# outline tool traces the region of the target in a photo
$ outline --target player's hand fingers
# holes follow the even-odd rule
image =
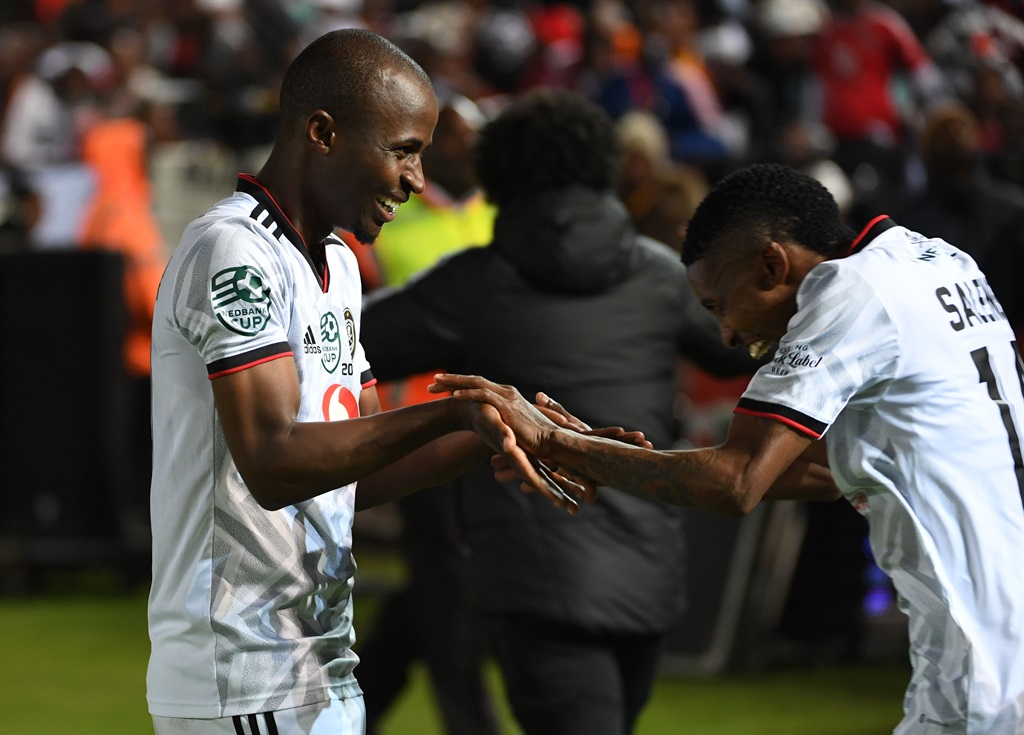
[[[643,432],[637,431],[627,431],[621,427],[603,427],[598,429],[594,429],[584,432],[586,435],[611,439],[636,446],[649,449],[653,449],[653,444],[647,440]]]
[[[513,386],[500,386],[483,380],[485,387],[475,387],[458,388],[452,396],[463,401],[472,401],[493,406],[499,411],[502,421],[515,433],[516,443],[528,452],[537,453],[546,435],[558,428],[530,403]],[[475,381],[475,378],[467,378],[466,381]],[[462,377],[456,376],[461,383]]]
[[[560,426],[582,432],[589,430],[591,428],[586,423],[576,417],[567,410],[559,403],[543,392],[537,392],[535,400],[535,406],[544,413],[547,417]]]
[[[507,461],[503,455],[499,454],[495,454],[490,458],[490,463],[494,472],[494,477],[497,482],[502,483],[516,480],[518,476],[515,471]]]
[[[551,476],[535,458],[530,457],[517,446],[514,452],[505,453],[512,465],[516,467],[518,476],[522,480],[521,489],[525,492],[538,492],[558,507],[562,508],[574,515],[578,513],[579,509],[578,503],[562,486],[555,478]]]
[[[551,465],[551,464],[541,461],[540,468],[545,477],[555,482],[562,490],[576,499],[589,503],[595,502],[597,495],[597,487],[593,480]]]
[[[536,471],[542,481],[547,485],[546,489],[552,493],[560,496],[557,504],[574,514],[578,511],[578,503],[575,498],[579,497],[589,501],[585,488],[580,488],[578,484],[550,471],[545,465],[534,458],[527,457],[527,461]],[[494,472],[495,480],[500,483],[511,482],[521,478],[520,472],[514,467],[507,454],[497,454],[492,456],[490,462]],[[531,483],[523,481],[520,488],[525,492],[540,492],[551,499],[548,493]]]
[[[429,392],[436,393],[451,392],[466,389],[499,388],[503,387],[480,376],[472,376],[444,373],[434,374],[434,380],[428,387]]]

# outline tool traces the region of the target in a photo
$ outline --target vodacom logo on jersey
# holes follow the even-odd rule
[[[359,410],[357,400],[351,391],[347,388],[338,384],[332,384],[325,392],[323,399],[322,406],[324,419],[328,421],[335,421],[359,417]]]

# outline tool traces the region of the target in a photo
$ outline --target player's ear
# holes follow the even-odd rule
[[[333,116],[322,110],[315,110],[308,118],[306,124],[306,138],[311,143],[322,153],[329,153],[336,139],[336,125]]]
[[[770,290],[785,283],[790,270],[790,261],[788,251],[776,241],[770,241],[761,248],[759,255],[759,267],[760,271],[759,286],[764,290]]]

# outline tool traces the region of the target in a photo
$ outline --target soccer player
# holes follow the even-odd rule
[[[373,380],[359,340],[361,295],[355,256],[331,233],[340,226],[369,244],[411,194],[424,190],[421,155],[430,142],[439,110],[431,84],[421,68],[390,42],[366,30],[340,30],[319,38],[298,55],[285,74],[281,95],[281,131],[269,158],[256,176],[240,175],[236,191],[189,225],[164,274],[156,303],[153,334],[154,475],[152,484],[153,578],[148,617],[152,649],[148,675],[148,699],[156,733],[363,733],[363,700],[353,672],[359,658],[353,653],[351,524],[354,511],[444,481],[503,449],[541,491],[549,493],[494,412],[467,411],[465,403],[448,399],[380,414]]]
[[[1008,735],[1024,729],[1024,472],[1020,437],[1024,427],[1024,373],[1013,333],[982,272],[968,255],[946,242],[908,231],[884,215],[872,220],[858,236],[841,224],[835,201],[816,180],[778,164],[756,164],[727,176],[702,202],[690,223],[682,252],[693,285],[704,306],[717,317],[724,340],[761,355],[777,344],[774,360],[758,370],[738,404],[726,440],[718,447],[685,451],[649,451],[572,434],[549,423],[513,389],[475,377],[438,375],[436,389],[458,390],[458,396],[495,404],[523,448],[563,469],[639,495],[742,514],[766,498],[834,498],[835,486],[868,520],[875,559],[892,579],[909,622],[912,677],[904,701],[905,717],[894,731],[900,735]]]

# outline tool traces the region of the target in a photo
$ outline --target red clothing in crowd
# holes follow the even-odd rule
[[[822,30],[815,57],[823,88],[822,121],[841,140],[858,140],[879,135],[899,139],[902,126],[892,93],[893,78],[901,71],[913,72],[930,62],[926,52],[908,24],[893,9],[871,2],[850,15],[835,14]]]

